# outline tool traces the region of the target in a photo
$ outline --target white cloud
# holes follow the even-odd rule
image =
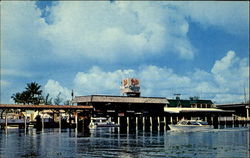
[[[40,11],[36,7],[35,2],[26,2],[22,1],[18,2],[5,1],[1,3],[1,69],[8,69],[12,71],[21,71],[28,67],[30,63],[34,61],[34,60],[39,61],[39,56],[40,50],[43,50],[42,45],[43,47],[43,41],[38,35],[37,37],[39,31],[45,24],[42,18],[40,18]]]
[[[107,94],[118,95],[120,83],[123,78],[130,77],[135,77],[140,79],[141,83],[141,91],[143,96],[153,96],[172,97],[173,93],[182,93],[184,98],[195,95],[207,99],[212,99],[218,103],[233,102],[242,102],[244,98],[244,88],[246,89],[246,93],[249,94],[249,67],[246,59],[237,58],[234,51],[230,51],[220,60],[216,61],[210,73],[203,70],[198,69],[194,72],[186,75],[177,75],[172,69],[164,67],[159,67],[151,65],[147,66],[143,66],[135,70],[130,69],[126,70],[118,70],[111,72],[105,72],[99,67],[94,67],[87,72],[79,72],[76,76],[74,82],[77,92],[82,95],[99,93],[97,94]],[[223,80],[218,79],[220,76]]]
[[[131,69],[125,70],[118,70],[111,72],[106,72],[102,71],[99,67],[95,66],[92,68],[87,72],[86,73],[82,72],[78,72],[74,80],[75,88],[78,93],[83,95],[83,94],[87,95],[94,94],[111,94],[115,95],[119,94],[120,89],[119,88],[121,80],[134,74],[134,70],[129,70]]]
[[[84,63],[91,59],[90,62],[94,66],[96,61],[101,61],[106,62],[111,65],[115,62],[119,63],[125,63],[133,66],[134,62],[142,63],[144,58],[152,58],[152,56],[160,56],[164,53],[176,53],[180,57],[186,59],[192,59],[196,51],[188,39],[189,23],[189,17],[194,21],[201,23],[204,27],[214,26],[233,34],[247,34],[249,23],[247,2],[120,2],[120,1],[112,3],[106,2],[66,2],[68,1],[59,2],[57,6],[52,6],[50,20],[52,24],[46,24],[40,16],[40,11],[36,7],[35,2],[7,2],[5,1],[1,3],[1,73],[6,76],[14,76],[18,82],[20,76],[24,77],[32,77],[33,74],[28,72],[37,68],[33,64],[41,61],[42,54],[47,64],[41,63],[42,66],[46,66],[51,59],[55,59],[59,56],[68,57],[65,59],[82,59]],[[181,75],[177,74],[171,69],[165,67],[147,66],[132,69],[108,71],[104,71],[99,67],[94,67],[86,72],[78,72],[73,83],[79,94],[101,93],[118,94],[121,79],[125,77],[137,77],[141,79],[142,83],[142,94],[148,96],[155,95],[166,96],[172,88],[190,95],[196,95],[201,89],[204,94],[218,92],[221,96],[213,94],[216,99],[225,96],[221,94],[236,93],[231,95],[231,100],[239,101],[242,95],[243,87],[247,87],[247,94],[249,94],[249,86],[248,82],[249,76],[249,72],[248,59],[241,59],[237,57],[235,52],[230,51],[225,57],[217,61],[211,71],[197,70],[193,73],[186,75]],[[65,98],[69,98],[71,92],[68,88],[61,86],[59,82],[53,80],[49,80],[46,85],[47,91],[55,96],[61,91]],[[51,51],[55,53],[52,57]],[[41,70],[46,68],[40,68],[37,72]]]
[[[165,53],[175,53],[180,57],[186,59],[193,59],[196,51],[188,39],[189,24],[188,17],[200,23],[204,26],[217,26],[231,32],[242,32],[246,34],[248,23],[248,9],[246,6],[247,2],[122,2],[120,1],[111,3],[106,1],[100,2],[72,2],[62,1],[49,9],[51,12],[49,18],[52,23],[46,24],[43,18],[40,17],[41,11],[36,8],[35,2],[3,2],[1,16],[2,34],[1,67],[11,67],[8,63],[12,63],[12,67],[21,67],[29,66],[29,63],[41,57],[32,53],[39,52],[39,54],[46,54],[43,56],[51,56],[50,52],[54,52],[57,55],[70,58],[81,58],[86,61],[90,59],[108,63],[112,62],[121,63],[119,62],[129,63],[154,56],[159,56]],[[27,58],[34,59],[27,62]],[[40,49],[49,48],[44,51]]]
[[[50,96],[51,97],[55,99],[58,95],[60,92],[60,96],[64,101],[72,99],[71,98],[71,90],[65,87],[61,86],[59,82],[54,80],[50,80],[52,79],[48,80],[48,81],[44,87],[44,90],[45,94],[49,94]]]
[[[194,55],[195,50],[187,38],[188,24],[183,16],[173,9],[169,8],[163,8],[159,3],[143,2],[117,2],[113,3],[107,2],[72,2],[62,1],[57,6],[53,7],[51,15],[53,20],[53,24],[49,24],[42,30],[41,35],[52,43],[54,47],[54,52],[64,56],[70,56],[74,55],[87,57],[91,59],[97,59],[105,62],[104,58],[114,62],[114,60],[123,58],[126,63],[129,59],[133,61],[141,57],[147,57],[153,54],[155,55],[165,53],[173,52],[177,53],[180,57],[185,58],[192,59]]]
[[[212,26],[214,26],[224,30],[229,33],[234,34],[244,35],[249,32],[249,2],[239,2],[235,1],[231,2],[214,2],[210,1],[212,2],[191,2],[173,3],[173,5],[177,5],[180,7],[180,11],[181,11],[187,16],[191,17],[192,20],[197,22],[201,24],[202,26],[206,28]]]
[[[221,59],[222,60],[217,60],[214,66],[211,71],[211,72],[215,74],[215,73],[219,73],[224,71],[230,68],[230,66],[234,66],[231,64],[233,64],[232,62],[235,57],[235,52],[231,51],[229,51],[226,56]]]
[[[222,91],[223,91],[227,92],[232,91],[236,93],[242,93],[245,86],[247,89],[249,86],[249,63],[245,57],[245,59],[241,59],[237,57],[235,52],[233,51],[228,51],[225,57],[224,56],[221,60],[217,60],[214,65],[211,71],[214,77],[214,80],[218,87]]]

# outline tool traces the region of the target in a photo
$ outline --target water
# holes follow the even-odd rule
[[[178,157],[217,158],[249,158],[250,134],[250,127],[242,127],[240,128],[213,129],[201,132],[173,132],[169,131],[163,132],[146,132],[140,131],[138,132],[121,134],[117,128],[98,128],[93,130],[82,132],[77,132],[73,129],[64,129],[60,131],[59,129],[45,129],[42,131],[36,131],[36,129],[30,129],[25,132],[23,129],[16,129],[0,130],[0,158],[36,157],[52,157],[50,158],[58,157],[60,158],[71,157],[124,157],[129,158],[146,157],[150,158],[155,157]]]

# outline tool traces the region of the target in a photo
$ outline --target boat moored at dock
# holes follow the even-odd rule
[[[110,121],[109,119],[102,117],[98,117],[100,118],[91,118],[91,121],[89,126],[90,128],[101,127],[119,127],[119,124],[115,124],[117,123]]]
[[[177,131],[202,131],[207,130],[212,128],[212,126],[208,125],[208,122],[200,120],[183,120],[179,121],[176,125],[169,125],[170,129],[170,130]]]

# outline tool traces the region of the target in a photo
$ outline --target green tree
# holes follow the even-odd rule
[[[63,104],[66,105],[70,105],[71,103],[71,101],[70,100],[66,100],[66,102],[65,100]]]
[[[63,100],[60,96],[61,94],[61,93],[60,91],[54,100],[54,104],[56,105],[60,105]]]
[[[42,94],[41,85],[39,85],[39,84],[35,82],[30,82],[32,83],[28,83],[26,88],[25,88],[26,90],[21,93],[19,92],[12,95],[11,97],[14,101],[15,103],[30,104],[30,103],[33,104],[37,105],[41,103],[43,98],[41,94]]]
[[[29,92],[25,91],[24,91],[21,93],[19,92],[12,95],[11,97],[14,101],[15,103],[20,104],[29,104],[31,101]]]
[[[44,97],[43,98],[43,103],[46,105],[52,105],[52,98],[49,97],[49,93]]]
[[[19,92],[16,93],[11,96],[11,97],[14,101],[16,104],[22,103],[21,98],[21,93]]]

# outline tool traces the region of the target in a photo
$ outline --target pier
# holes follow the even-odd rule
[[[63,105],[30,105],[10,104],[0,104],[1,114],[1,123],[0,121],[1,128],[7,128],[9,123],[12,125],[18,125],[20,129],[21,128],[25,128],[26,129],[31,121],[26,119],[28,119],[27,116],[28,111],[32,110],[33,111],[38,111],[38,114],[36,118],[35,126],[38,128],[44,128],[45,123],[43,115],[44,114],[44,110],[52,110],[53,114],[54,114],[59,117],[58,118],[58,125],[57,125],[60,129],[62,126],[62,113],[64,113],[68,114],[68,116],[70,124],[68,124],[72,127],[73,123],[71,123],[71,117],[73,114],[74,120],[74,126],[75,128],[82,125],[77,122],[82,122],[84,118],[89,118],[90,114],[94,107],[90,106],[83,106]],[[23,115],[23,119],[22,117],[23,122],[18,121],[8,120],[8,113],[10,113],[9,109],[10,110],[18,110],[17,114],[18,113]],[[54,122],[54,117],[53,119],[53,124]],[[4,115],[4,119],[2,118]]]
[[[210,105],[207,105],[203,107],[198,105],[199,108],[190,105],[190,107],[173,107],[169,100],[163,97],[139,97],[117,96],[95,95],[89,96],[79,96],[74,98],[73,101],[74,105],[31,105],[9,104],[0,104],[1,114],[1,121],[0,123],[2,128],[6,128],[10,125],[19,125],[19,128],[26,128],[33,123],[38,128],[44,128],[48,127],[59,128],[87,128],[92,117],[102,117],[109,118],[114,122],[120,125],[120,131],[125,132],[129,131],[130,132],[141,130],[148,131],[164,131],[169,129],[168,124],[175,124],[182,119],[201,119],[207,121],[210,125],[214,125],[215,129],[219,126],[226,126],[233,127],[246,126],[250,121],[245,115],[247,116],[247,112],[240,112],[236,108],[247,109],[248,104],[220,105],[217,108]],[[23,121],[8,120],[8,114],[10,109],[18,110]],[[35,122],[27,118],[29,111],[37,111],[38,115]],[[46,122],[44,116],[49,113],[53,113],[53,119],[50,123]],[[55,123],[54,119],[58,119],[58,123]],[[62,117],[63,115],[68,117],[66,119]]]

